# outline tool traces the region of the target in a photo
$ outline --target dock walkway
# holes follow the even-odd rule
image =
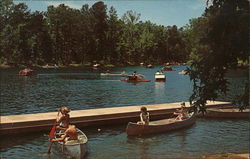
[[[78,127],[82,127],[98,125],[124,124],[130,121],[138,121],[139,119],[140,107],[145,106],[150,113],[150,119],[153,120],[167,118],[171,116],[176,109],[180,108],[180,102],[176,103],[170,103],[149,105],[129,106],[118,107],[106,108],[90,109],[84,110],[75,110],[70,112],[70,123],[74,124]],[[1,116],[0,119],[1,124],[0,127],[0,135],[7,134],[21,133],[34,132],[45,131],[49,131],[54,123],[56,118],[57,112],[50,112],[46,113],[26,114],[19,115]],[[222,102],[216,101],[214,102],[208,102],[206,107],[217,107],[228,106],[232,104],[228,102]],[[186,101],[186,106],[189,106]]]

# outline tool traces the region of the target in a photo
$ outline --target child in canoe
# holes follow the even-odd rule
[[[141,107],[141,111],[140,116],[141,121],[137,122],[137,124],[144,125],[148,125],[149,123],[149,112],[147,112],[147,108],[145,107]]]
[[[175,113],[174,111],[174,115],[178,115],[176,118],[176,120],[183,120],[188,118],[188,114],[185,104],[185,102],[182,102],[181,105],[181,109],[179,110],[178,108]]]
[[[53,142],[60,141],[65,141],[63,142],[70,140],[76,140],[78,139],[78,135],[77,130],[75,126],[76,125],[69,125],[65,132],[64,133],[60,138],[50,140]]]

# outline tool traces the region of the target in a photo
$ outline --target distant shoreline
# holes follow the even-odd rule
[[[200,159],[249,159],[250,156],[249,153],[236,154],[228,153],[226,154],[212,155],[208,155],[202,156],[202,158]]]

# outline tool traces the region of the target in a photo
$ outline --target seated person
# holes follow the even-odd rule
[[[76,140],[78,139],[78,135],[77,130],[75,126],[76,125],[69,125],[65,132],[63,133],[66,133],[59,138],[50,140],[53,142],[58,141],[63,141],[65,142],[69,140]]]
[[[56,120],[57,123],[59,123],[59,127],[58,125],[57,129],[62,130],[66,130],[68,128],[69,124],[70,115],[68,114],[70,111],[70,109],[66,107],[63,107],[58,110],[59,111],[59,115]]]
[[[147,112],[147,108],[145,107],[141,107],[141,111],[140,116],[141,121],[137,122],[137,124],[146,125],[150,124],[149,123],[149,112]]]
[[[181,105],[181,109],[179,110],[180,109],[175,110],[177,111],[173,113],[176,115],[178,115],[176,118],[176,120],[183,120],[188,118],[188,114],[187,110],[185,106],[185,102],[182,102]]]

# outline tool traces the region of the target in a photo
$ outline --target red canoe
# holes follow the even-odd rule
[[[150,80],[145,80],[143,75],[137,74],[133,75],[130,75],[125,78],[126,79],[121,80],[121,81],[130,82],[150,82]]]
[[[35,76],[38,74],[33,71],[33,70],[26,68],[27,69],[22,70],[17,74],[20,76]]]

